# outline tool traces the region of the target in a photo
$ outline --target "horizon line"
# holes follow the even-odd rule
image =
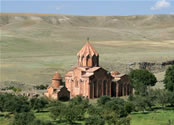
[[[100,17],[105,16],[120,16],[124,17],[129,16],[140,16],[155,15],[174,15],[174,14],[170,13],[172,14],[142,14],[128,15],[86,15],[72,14],[65,14],[59,13],[61,14],[57,13],[36,13],[30,12],[32,13],[28,12],[26,13],[20,12],[0,12],[1,17],[3,15],[8,15],[6,14],[12,15],[16,14],[19,15],[26,14],[26,16],[31,16],[29,15],[38,16],[49,16],[47,15],[52,16],[86,16],[86,17],[90,16],[91,17],[96,16]]]

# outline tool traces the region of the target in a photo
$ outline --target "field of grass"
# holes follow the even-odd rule
[[[165,110],[159,109],[161,110],[157,110],[149,112],[142,113],[142,112],[137,113],[133,113],[130,115],[131,119],[131,125],[168,125],[169,121],[170,122],[174,124],[174,110]],[[51,120],[49,116],[49,113],[37,113],[35,114],[38,119],[43,120],[41,119],[47,120]],[[85,122],[81,122],[82,124]]]
[[[0,17],[0,28],[1,32],[0,47],[0,87],[8,86],[11,85],[10,81],[15,81],[21,88],[25,89],[32,88],[33,85],[40,84],[50,84],[52,76],[56,71],[61,73],[62,77],[73,66],[77,64],[77,59],[76,54],[84,45],[87,37],[90,37],[90,42],[99,53],[100,55],[100,66],[101,66],[110,71],[118,71],[122,73],[127,73],[129,69],[128,64],[135,62],[147,61],[152,62],[160,62],[174,59],[174,24],[173,26],[174,19],[174,15],[158,15],[136,16],[131,16],[121,17],[117,16],[103,17],[95,17],[62,15],[16,14],[2,14]],[[160,79],[164,76],[160,74]]]
[[[131,116],[131,125],[173,125],[174,123],[174,110],[170,109],[158,109],[158,110],[146,112],[131,113],[130,118]],[[43,112],[39,113],[35,113],[36,118],[41,120],[48,121],[52,121],[52,118],[51,120],[49,112]],[[8,125],[10,121],[11,121],[13,116],[12,115],[10,119],[5,118],[1,116],[0,117],[0,125]],[[77,122],[77,123],[81,123],[83,125],[84,123],[82,120],[81,122]],[[61,125],[66,125],[66,123],[59,123]],[[59,122],[57,121],[53,121],[54,123],[58,123]],[[172,124],[169,124],[170,123]]]
[[[174,110],[158,110],[154,111],[145,113],[132,113],[131,116],[131,125],[170,125],[169,123],[171,122],[171,125],[172,125],[174,124]]]

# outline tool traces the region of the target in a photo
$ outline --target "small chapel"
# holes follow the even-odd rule
[[[77,66],[73,67],[70,71],[66,73],[64,77],[65,83],[64,87],[67,88],[67,92],[65,92],[65,94],[69,92],[70,92],[70,97],[72,98],[76,96],[81,96],[86,97],[91,99],[100,97],[105,95],[114,97],[119,96],[126,96],[132,94],[132,89],[130,81],[127,74],[121,74],[118,72],[110,72],[99,66],[99,54],[92,46],[88,41],[83,47],[77,54]],[[50,95],[48,90],[47,94],[51,97],[52,96],[51,92]],[[47,89],[49,90],[50,88]]]

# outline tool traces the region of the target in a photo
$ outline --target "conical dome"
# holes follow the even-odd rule
[[[96,50],[95,50],[89,42],[87,42],[83,47],[77,54],[78,58],[78,66],[85,67],[90,67],[99,66],[99,55]]]
[[[52,81],[53,80],[61,80],[62,79],[60,74],[57,72],[53,75]]]
[[[88,41],[83,47],[77,54],[77,56],[94,56],[92,55],[98,56],[99,54],[97,52]]]

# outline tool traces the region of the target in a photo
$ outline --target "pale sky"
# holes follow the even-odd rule
[[[44,13],[63,14],[84,15],[113,15],[137,15],[158,14],[174,14],[174,0],[0,0],[1,2],[1,7],[0,5],[1,12],[16,13]]]

